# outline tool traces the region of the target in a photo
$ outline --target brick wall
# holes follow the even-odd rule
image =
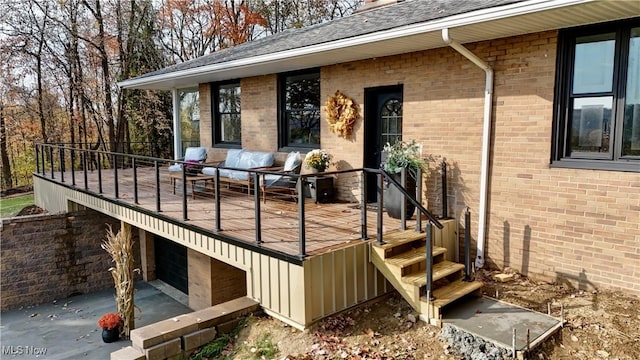
[[[464,45],[491,64],[495,72],[495,80],[488,225],[486,254],[489,265],[499,267],[510,266],[535,278],[568,282],[581,288],[598,287],[619,288],[640,295],[640,195],[640,177],[637,173],[549,168],[550,157],[557,32],[551,31]],[[462,220],[464,208],[470,206],[472,213],[472,238],[477,240],[484,80],[484,72],[449,47],[426,51],[324,67],[321,71],[322,95],[324,99],[338,89],[363,105],[365,87],[404,84],[403,139],[415,139],[423,145],[423,157],[432,159],[426,181],[426,206],[435,213],[440,214],[441,194],[439,164],[444,156],[448,165],[450,215]],[[329,133],[323,116],[322,146],[338,156],[342,167],[362,167],[364,127],[361,119],[351,140],[346,140]],[[348,200],[358,198],[357,184],[353,178],[338,184],[341,197]]]
[[[549,168],[550,157],[557,32],[551,31],[464,45],[494,68],[495,78],[489,202],[486,254],[488,264],[497,267],[510,266],[535,278],[568,281],[575,286],[587,288],[592,286],[624,289],[631,293],[640,294],[640,204],[640,178],[637,173]],[[436,214],[441,214],[441,187],[438,166],[444,157],[448,165],[449,195],[449,214],[461,220],[466,206],[472,210],[472,240],[477,239],[481,151],[485,73],[451,48],[443,47],[438,49],[321,67],[321,103],[337,90],[353,98],[359,105],[362,116],[365,88],[400,84],[404,85],[403,139],[414,139],[423,145],[423,157],[431,159],[425,181],[425,205]],[[242,79],[242,100],[243,147],[256,150],[277,151],[276,75]],[[345,139],[329,132],[324,111],[321,123],[321,146],[333,154],[339,169],[359,168],[363,166],[364,120],[357,121],[353,137]],[[354,201],[359,198],[359,179],[352,175],[340,175],[335,183],[340,200]]]
[[[2,261],[0,268],[0,287],[2,310],[46,302],[76,294],[92,292],[113,287],[113,280],[108,270],[112,265],[110,257],[100,246],[106,234],[106,224],[111,224],[115,232],[119,227],[120,222],[97,212],[87,210],[61,215],[42,215],[2,219],[1,235],[2,243],[0,254]],[[137,231],[134,231],[136,266],[139,267],[139,246],[137,246]]]

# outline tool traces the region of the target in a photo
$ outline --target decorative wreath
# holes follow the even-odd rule
[[[325,110],[330,131],[346,138],[352,134],[356,120],[360,117],[358,104],[357,104],[349,97],[337,90],[334,95],[328,97]]]

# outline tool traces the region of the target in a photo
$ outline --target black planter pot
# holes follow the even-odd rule
[[[103,328],[102,333],[102,338],[103,342],[107,343],[111,343],[119,340],[119,330],[116,326],[116,328],[112,329]]]
[[[390,183],[385,187],[384,194],[384,206],[389,217],[397,219],[401,219],[401,208],[404,195],[401,192],[394,184]],[[415,197],[416,187],[416,180],[407,173],[406,180],[406,186],[405,188],[408,193]],[[407,200],[406,211],[406,218],[409,219],[413,216],[416,207]],[[401,184],[401,178],[400,174],[393,174],[392,177]]]

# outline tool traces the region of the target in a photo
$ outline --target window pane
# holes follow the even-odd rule
[[[320,141],[319,110],[309,110],[291,111],[287,112],[288,138],[288,145],[319,145]]]
[[[622,156],[640,156],[640,28],[634,28],[631,32],[631,37],[629,47],[628,70],[627,76],[623,131],[623,139]]]
[[[239,82],[231,84],[218,85],[217,101],[218,101],[217,107],[218,111],[217,118],[216,142],[220,142],[241,143],[241,90]]]
[[[570,145],[573,156],[576,152],[583,153],[587,152],[594,153],[605,153],[609,152],[609,145],[611,126],[611,120],[613,97],[594,97],[574,99],[572,113],[571,141]]]
[[[219,113],[240,113],[240,86],[236,84],[232,84],[230,85],[221,85],[219,88]]]
[[[239,114],[221,114],[221,141],[228,142],[240,142],[241,136],[240,118]]]
[[[402,126],[402,101],[395,99],[391,99],[384,103],[380,113],[382,124],[382,144],[388,143],[392,145],[401,140]]]
[[[197,88],[195,89],[182,89],[178,90],[179,104],[179,115],[181,123],[181,132],[182,152],[184,155],[184,152],[187,147],[200,146],[199,117],[199,92]]]
[[[287,132],[286,145],[311,145],[316,146],[320,144],[320,82],[318,73],[312,73],[285,77],[285,100],[284,109]]]
[[[608,33],[591,36],[577,37],[576,41],[574,67],[573,94],[579,94],[605,92],[612,92],[614,62],[615,40],[615,33]]]

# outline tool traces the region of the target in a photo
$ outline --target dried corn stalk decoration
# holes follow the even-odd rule
[[[122,223],[121,228],[116,235],[113,232],[111,226],[108,226],[106,240],[102,243],[101,247],[111,255],[114,266],[109,269],[114,281],[116,293],[116,308],[123,320],[123,327],[121,332],[129,338],[130,330],[134,328],[134,267],[133,244],[130,225]]]
[[[359,113],[359,106],[349,97],[337,90],[333,96],[331,96],[327,99],[325,111],[327,115],[327,120],[329,124],[329,130],[334,133],[346,138],[352,134],[355,123],[360,116]]]

